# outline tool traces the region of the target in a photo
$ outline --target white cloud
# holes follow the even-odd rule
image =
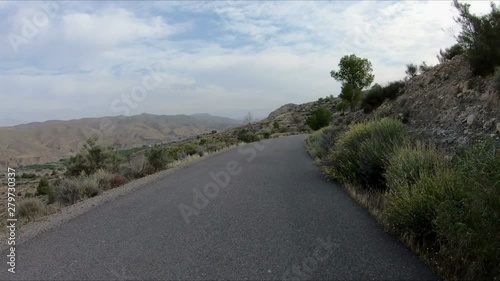
[[[130,115],[145,112],[167,114],[205,112],[239,117],[250,111],[261,116],[287,102],[302,103],[332,94],[337,95],[341,86],[329,76],[330,70],[335,69],[341,56],[354,53],[372,61],[377,82],[382,83],[403,78],[405,63],[426,61],[431,64],[436,63],[435,56],[441,48],[449,46],[455,42],[448,29],[459,30],[452,17],[456,14],[449,1],[415,1],[393,2],[384,1],[298,2],[211,1],[207,2],[132,2],[86,3],[60,2],[60,8],[45,27],[14,57],[7,47],[0,50],[0,59],[4,62],[0,68],[0,95],[12,102],[0,104],[0,119],[9,117],[7,113],[15,109],[19,115],[39,120],[117,114],[111,108],[111,103],[140,84],[149,67],[162,63],[161,72],[167,74],[158,87],[150,91],[147,98],[130,111]],[[40,9],[36,2],[26,5],[12,3],[0,5],[0,12],[11,15],[0,20],[2,45],[8,32],[22,28],[22,17],[29,18]],[[481,13],[489,12],[489,2],[474,1],[471,11]]]
[[[141,40],[145,39],[152,40],[168,36],[172,34],[176,31],[174,27],[165,23],[159,15],[150,19],[137,19],[132,12],[122,9],[111,9],[97,14],[80,13],[65,15],[62,22],[64,29],[64,33],[65,39],[76,43],[104,47],[115,46],[119,44],[131,42],[135,40]]]

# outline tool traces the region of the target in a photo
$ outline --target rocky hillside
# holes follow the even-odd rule
[[[424,139],[433,143],[442,150],[452,152],[462,145],[471,144],[488,139],[500,140],[500,93],[495,88],[495,78],[491,76],[485,77],[474,77],[471,72],[469,64],[464,56],[457,56],[450,61],[436,66],[426,73],[413,78],[406,82],[404,90],[398,98],[392,101],[387,101],[375,111],[368,115],[361,112],[353,113],[336,121],[346,123],[360,122],[376,116],[391,116],[399,119],[406,123],[409,129]]]
[[[437,66],[427,73],[411,80],[407,83],[404,94],[394,102],[385,104],[380,110],[386,110],[393,114],[407,118],[409,126],[416,132],[423,135],[426,139],[430,139],[443,148],[450,148],[465,144],[470,144],[488,138],[494,138],[499,139],[500,129],[500,94],[494,87],[493,77],[482,78],[472,76],[468,63],[464,57],[456,57],[451,62]]]
[[[360,110],[353,113],[346,113],[336,112],[335,107],[341,101],[337,98],[330,99],[326,98],[313,102],[299,105],[291,104],[284,105],[270,114],[267,118],[254,125],[258,132],[273,130],[273,123],[277,122],[289,132],[307,131],[305,120],[314,110],[320,107],[330,108],[334,112],[333,123],[337,125],[348,125],[361,122],[378,117],[389,116],[399,119],[405,123],[412,132],[445,151],[452,152],[461,145],[470,144],[488,139],[500,140],[500,93],[495,88],[495,77],[474,77],[471,72],[469,64],[464,56],[456,56],[451,61],[435,66],[427,72],[406,81],[404,89],[395,100],[388,100],[371,113],[367,114]]]
[[[203,114],[197,114],[193,116],[181,115],[176,116],[143,114],[135,116],[123,117],[90,118],[66,121],[49,121],[41,123],[33,123],[11,127],[0,128],[0,166],[4,167],[8,165],[25,165],[42,163],[59,160],[61,158],[66,157],[78,151],[85,140],[95,135],[99,136],[104,145],[113,145],[118,148],[125,148],[173,141],[210,132],[214,130],[221,131],[235,126],[240,123],[233,119]]]
[[[334,112],[336,111],[336,105],[341,101],[337,98],[321,98],[314,102],[305,103],[299,105],[290,103],[282,106],[269,114],[268,117],[252,125],[252,126],[257,133],[261,133],[266,132],[275,133],[279,132],[283,133],[310,132],[311,129],[306,125],[306,119],[317,109],[322,107],[327,108]],[[279,125],[279,128],[275,128],[275,123]]]

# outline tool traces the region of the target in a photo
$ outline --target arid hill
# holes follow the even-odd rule
[[[495,87],[496,81],[494,76],[481,77],[472,75],[469,64],[465,56],[456,56],[452,60],[436,66],[425,73],[417,76],[407,81],[401,94],[394,100],[388,100],[369,115],[360,111],[334,121],[334,123],[343,122],[347,124],[360,122],[378,116],[390,116],[402,120],[412,132],[428,142],[434,143],[441,150],[452,153],[461,145],[472,144],[490,139],[500,140],[500,92]]]
[[[49,121],[41,123],[33,123],[0,128],[0,166],[5,167],[9,165],[25,165],[42,163],[59,160],[61,158],[71,155],[80,149],[85,140],[95,135],[99,136],[101,144],[112,145],[118,148],[125,148],[173,141],[209,132],[213,130],[221,131],[238,125],[239,121],[223,117],[213,116],[208,114],[180,115],[175,116],[142,114],[128,117],[121,116],[117,117],[91,118],[65,121]]]

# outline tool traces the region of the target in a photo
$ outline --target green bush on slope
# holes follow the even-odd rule
[[[415,145],[411,144],[406,144],[401,147],[388,159],[386,171],[384,175],[388,189],[392,190],[401,186],[414,184],[419,179],[421,175],[433,175],[438,168],[447,165],[443,155],[432,148],[418,141]]]
[[[324,127],[328,126],[332,119],[332,112],[329,110],[325,108],[318,108],[318,109],[314,111],[312,115],[307,118],[306,122],[309,127],[314,130],[318,130]]]
[[[500,230],[500,161],[499,155],[500,151],[498,144],[489,143],[463,149],[455,158],[451,167],[440,166],[430,173],[425,173],[413,184],[406,183],[399,186],[395,186],[385,195],[389,203],[385,216],[388,223],[395,232],[420,245],[431,246],[442,258],[441,265],[450,277],[472,279],[492,279],[500,274],[498,260],[500,253],[500,241],[498,237]]]
[[[435,269],[448,279],[477,279],[500,280],[500,268],[498,261],[500,254],[500,180],[500,144],[493,141],[461,149],[451,162],[445,160],[443,155],[431,147],[418,143],[410,142],[405,130],[395,121],[388,118],[354,126],[340,136],[334,135],[328,137],[331,127],[311,136],[306,143],[311,155],[319,155],[324,152],[328,152],[321,162],[326,173],[343,183],[363,188],[372,187],[374,180],[379,180],[378,192],[367,193],[374,201],[382,196],[385,200],[382,205],[368,204],[369,208],[381,207],[376,216],[388,228],[435,265]],[[354,197],[360,196],[354,193]]]
[[[330,151],[327,157],[327,165],[326,170],[329,175],[338,180],[344,183],[354,183],[366,188],[385,189],[385,180],[383,176],[387,165],[387,160],[398,147],[405,143],[408,134],[403,124],[398,121],[389,118],[385,118],[379,121],[372,121],[367,123],[355,125],[338,139],[335,149]]]

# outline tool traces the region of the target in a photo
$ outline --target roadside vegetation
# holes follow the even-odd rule
[[[251,137],[245,138],[217,137],[217,131],[180,142],[138,147],[124,150],[117,150],[110,146],[101,145],[97,137],[88,139],[79,152],[68,159],[54,163],[31,165],[29,173],[21,173],[15,176],[21,185],[21,181],[28,183],[35,186],[34,190],[18,194],[21,198],[18,206],[19,210],[18,215],[22,222],[28,222],[57,211],[62,207],[71,205],[85,199],[97,196],[106,191],[123,185],[129,182],[179,165],[238,144],[244,141],[254,141],[262,138],[246,128],[248,134],[252,134]]]
[[[371,121],[355,121],[348,126],[338,121],[313,133],[306,141],[306,148],[327,177],[339,183],[362,205],[369,209],[382,225],[422,257],[438,273],[446,279],[489,280],[500,280],[500,172],[500,143],[492,137],[488,140],[457,148],[457,152],[452,155],[446,155],[432,145],[410,133],[404,124],[405,118],[393,119],[384,117],[383,111],[379,110],[371,116]],[[469,12],[470,5],[454,0],[453,4],[460,14],[456,20],[462,27],[456,44],[439,52],[438,61],[445,64],[456,56],[465,56],[474,76],[492,76],[492,85],[500,94],[500,10],[492,3],[490,13],[483,16],[477,16]],[[360,90],[370,85],[370,63],[352,55],[342,58],[339,67],[345,70],[365,65],[364,70],[352,71],[362,75],[349,77],[357,81],[345,82],[336,71],[332,71],[332,77],[343,83],[341,98],[343,104],[337,106],[337,111],[345,111],[347,106],[362,110],[368,115],[388,100],[393,100],[404,94],[406,81],[434,69],[425,63],[407,65],[405,79],[382,86],[377,84],[360,94]]]
[[[499,277],[500,271],[498,260],[500,253],[500,200],[500,144],[493,142],[463,148],[451,161],[433,147],[413,138],[399,121],[385,118],[378,120],[355,125],[346,130],[332,127],[327,127],[311,135],[307,142],[308,150],[320,165],[327,176],[340,183],[344,184],[352,195],[370,209],[374,215],[386,228],[419,253],[440,273],[450,279],[493,279]]]
[[[314,130],[318,130],[324,127],[328,126],[332,119],[332,112],[329,110],[325,108],[321,107],[313,112],[312,115],[307,118],[306,123],[310,128]]]

